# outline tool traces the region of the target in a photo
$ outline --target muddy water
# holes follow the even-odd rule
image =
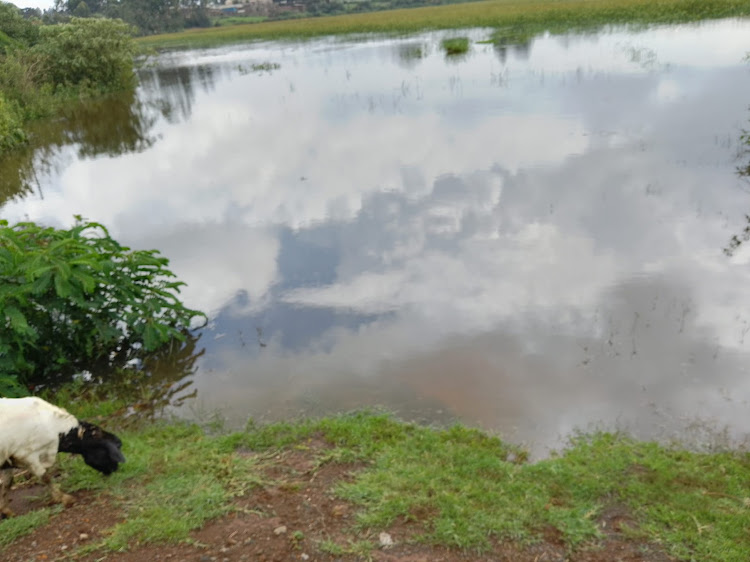
[[[524,45],[501,48],[474,43],[468,56],[450,60],[439,51],[440,34],[364,42],[323,40],[302,44],[265,44],[165,55],[143,71],[137,99],[114,100],[37,131],[39,146],[4,164],[2,219],[25,218],[66,226],[75,212],[109,225],[113,234],[135,248],[160,248],[187,284],[185,302],[210,313],[211,322],[198,341],[202,354],[167,364],[188,366],[191,394],[178,411],[189,417],[218,411],[234,426],[250,417],[271,419],[381,405],[413,420],[443,422],[456,419],[493,430],[542,454],[576,428],[625,428],[642,437],[680,437],[699,447],[717,438],[742,440],[750,429],[747,401],[750,396],[750,252],[742,245],[726,256],[731,237],[742,232],[750,205],[749,183],[736,172],[744,162],[739,138],[750,117],[750,66],[744,61],[750,22],[727,21],[633,32],[615,30],[584,36],[538,37]]]

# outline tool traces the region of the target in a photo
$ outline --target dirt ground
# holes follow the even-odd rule
[[[552,530],[541,543],[528,547],[505,543],[494,544],[491,551],[480,554],[468,553],[416,543],[411,540],[418,531],[415,523],[399,523],[368,536],[358,535],[352,530],[354,507],[334,497],[331,491],[336,482],[349,478],[360,466],[330,463],[314,469],[316,447],[281,453],[266,469],[267,481],[274,483],[236,500],[236,509],[223,518],[210,522],[192,534],[192,544],[134,546],[125,553],[83,552],[79,549],[102,539],[108,529],[124,518],[124,513],[103,494],[77,493],[76,504],[53,516],[47,525],[20,539],[0,553],[2,562],[18,562],[72,560],[90,562],[103,560],[132,562],[155,561],[234,562],[341,561],[372,560],[378,562],[560,562],[569,561],[592,562],[667,562],[673,560],[656,545],[646,544],[625,536],[620,530],[630,522],[627,512],[616,505],[606,509],[600,518],[600,525],[605,538],[602,543],[569,555]],[[22,485],[11,491],[12,507],[18,515],[42,507],[45,493],[37,485]],[[367,538],[376,546],[368,554],[332,554],[321,549],[321,541],[332,541],[344,547]]]

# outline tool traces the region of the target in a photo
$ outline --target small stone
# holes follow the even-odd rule
[[[385,548],[393,546],[394,542],[390,534],[385,532],[381,532],[379,535],[379,542],[381,547]]]
[[[68,549],[68,546],[66,545],[62,545],[59,549],[63,551]]]
[[[310,556],[308,554],[304,553],[303,552],[300,556],[301,559],[304,560],[309,560]]]
[[[89,537],[90,536],[86,533],[80,533],[79,535],[79,539],[82,540],[87,540]]]
[[[287,531],[287,527],[283,525],[282,525],[278,527],[276,527],[273,531],[275,535],[278,535],[285,534]]]

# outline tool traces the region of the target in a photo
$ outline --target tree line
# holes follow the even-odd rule
[[[209,27],[211,23],[206,6],[206,0],[55,0],[54,8],[44,11],[28,7],[19,11],[25,19],[46,24],[65,23],[72,18],[100,18],[119,19],[133,26],[137,35],[147,35],[174,32],[193,27]]]

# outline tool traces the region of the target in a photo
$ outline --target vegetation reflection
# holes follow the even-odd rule
[[[748,159],[737,167],[737,173],[740,178],[750,181],[750,130],[743,130],[739,140],[739,158],[743,160]],[[732,256],[742,244],[750,240],[750,214],[746,214],[745,217],[747,224],[740,234],[733,235],[728,244],[723,251],[728,256]]]
[[[59,119],[39,121],[29,128],[32,141],[28,146],[11,152],[0,158],[0,203],[38,191],[43,195],[39,177],[57,170],[65,164],[61,156],[63,147],[75,145],[78,158],[91,158],[105,155],[112,156],[143,151],[151,147],[158,138],[151,132],[158,116],[152,105],[142,102],[133,89],[121,94],[77,104],[64,111]]]

